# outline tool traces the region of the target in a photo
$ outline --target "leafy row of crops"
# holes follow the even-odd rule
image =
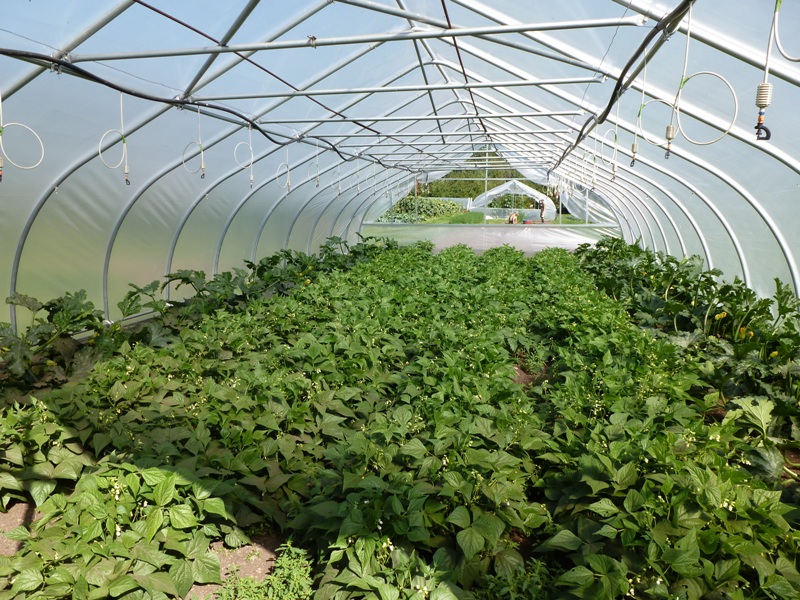
[[[412,195],[403,197],[386,212],[378,218],[377,222],[421,223],[433,218],[458,214],[463,211],[463,207],[457,202],[451,200],[421,196],[416,197]]]
[[[472,598],[795,598],[800,594],[797,475],[790,461],[798,439],[796,373],[800,339],[798,300],[780,285],[773,310],[738,283],[720,284],[692,258],[681,261],[653,255],[615,240],[571,254],[554,248],[528,259],[508,246],[477,255],[462,245],[434,255],[426,243],[396,249],[373,241],[357,248],[361,261],[325,254],[328,266],[290,253],[207,283],[196,273],[177,274],[199,293],[183,305],[167,308],[150,288],[136,288],[127,302],[148,304],[165,314],[150,335],[135,334],[86,376],[31,401],[2,407],[0,491],[6,498],[33,498],[44,517],[12,533],[24,545],[16,557],[0,558],[0,598],[115,597],[130,599],[184,596],[194,582],[217,581],[220,567],[208,549],[213,539],[239,546],[252,526],[278,529],[315,556],[317,598],[433,599]]]

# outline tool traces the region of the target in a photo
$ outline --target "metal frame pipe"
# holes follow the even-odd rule
[[[287,40],[253,44],[234,44],[226,46],[211,46],[141,51],[83,54],[69,54],[67,58],[72,63],[172,57],[291,49],[296,48],[312,48],[358,44],[367,44],[403,41],[489,35],[494,34],[523,33],[534,31],[549,31],[592,28],[604,26],[611,27],[626,25],[640,25],[640,17],[628,17],[619,19],[583,20],[476,27],[423,29],[417,28],[386,33],[322,38],[309,36],[305,39]]]
[[[512,113],[482,114],[470,114],[466,113],[454,115],[428,115],[388,116],[367,116],[342,118],[325,116],[317,118],[289,119],[260,119],[258,123],[269,124],[325,123],[366,122],[422,121],[433,121],[437,120],[446,121],[462,119],[476,119],[481,118],[485,119],[535,117],[578,116],[585,114],[584,110],[567,110],[565,111],[543,111]]]
[[[463,83],[448,83],[438,84],[351,88],[307,89],[285,92],[275,92],[248,94],[226,94],[214,96],[194,96],[193,100],[206,102],[293,97],[300,97],[324,95],[340,95],[440,91],[469,89],[516,87],[551,85],[587,84],[603,82],[601,77],[574,77],[572,78],[559,78],[535,80],[515,80]]]

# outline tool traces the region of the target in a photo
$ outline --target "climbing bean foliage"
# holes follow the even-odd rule
[[[245,543],[250,528],[273,528],[314,556],[315,598],[433,599],[472,598],[795,598],[799,594],[796,473],[785,461],[791,449],[792,406],[767,393],[751,394],[738,384],[719,387],[725,365],[714,351],[726,343],[751,343],[749,334],[737,341],[714,329],[669,330],[670,319],[653,309],[646,327],[636,314],[647,312],[603,285],[604,247],[582,249],[578,256],[554,248],[529,259],[507,246],[477,255],[462,245],[432,255],[430,243],[398,248],[372,244],[365,258],[322,273],[317,264],[297,264],[290,289],[211,303],[207,292],[164,315],[169,343],[153,345],[142,339],[122,342],[113,356],[95,365],[89,376],[30,401],[3,406],[0,484],[5,503],[32,499],[43,517],[10,533],[21,545],[15,557],[0,558],[0,598],[70,597],[183,598],[192,584],[219,580],[219,567],[208,545],[218,539],[233,547]],[[797,312],[786,298],[779,328],[797,321]],[[291,262],[261,260],[265,277]]]
[[[628,311],[642,310],[633,301],[620,303],[593,284],[596,279],[565,252],[553,251],[536,255],[538,292],[542,298],[533,323],[542,358],[551,376],[534,390],[552,407],[552,433],[561,442],[559,451],[538,455],[549,464],[536,486],[560,531],[536,549],[561,555],[562,566],[571,567],[556,580],[574,596],[681,598],[791,598],[798,593],[795,474],[782,478],[784,461],[770,433],[775,404],[766,397],[732,397],[726,409],[716,413],[715,366],[699,363],[696,348],[631,321]],[[582,263],[598,259],[607,250],[583,248]],[[666,276],[656,271],[654,280]]]

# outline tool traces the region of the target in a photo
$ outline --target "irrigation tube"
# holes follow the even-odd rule
[[[610,113],[613,106],[619,98],[633,83],[644,66],[657,52],[675,29],[679,26],[680,22],[696,0],[682,0],[678,7],[660,20],[655,27],[650,31],[632,57],[621,71],[607,106],[601,114],[591,116],[584,124],[572,146],[568,147],[550,171],[555,171],[567,156],[576,149],[594,128],[605,121]],[[647,49],[653,39],[663,31],[664,35],[654,42],[649,51]],[[644,54],[644,60],[629,73],[635,62]]]
[[[688,161],[693,163],[710,173],[733,188],[756,212],[765,223],[773,234],[780,247],[792,275],[792,279],[796,290],[800,289],[800,275],[796,262],[790,252],[785,237],[779,230],[774,221],[754,197],[737,183],[720,171],[709,167],[707,163],[698,159],[684,150],[673,150],[671,153],[684,155]],[[758,142],[749,134],[744,136],[740,128],[734,127],[730,133],[731,137],[758,148],[793,171],[800,173],[798,162],[784,152],[779,152],[768,146],[758,146]],[[727,234],[731,237],[745,276],[746,283],[750,284],[749,270],[743,256],[742,248],[732,231],[731,227],[719,210],[702,194],[692,187],[691,190],[708,206],[723,225]],[[709,120],[695,111],[691,115],[702,122],[710,124]],[[667,175],[691,188],[685,181],[673,173]],[[635,131],[633,127],[623,126],[627,131]]]

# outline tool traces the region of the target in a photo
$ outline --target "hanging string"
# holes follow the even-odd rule
[[[18,168],[25,170],[30,170],[39,166],[43,160],[45,151],[43,143],[40,137],[33,129],[26,125],[15,122],[5,123],[3,119],[2,102],[2,94],[0,91],[0,182],[2,182],[2,172],[4,164],[4,156],[9,163]],[[10,158],[5,147],[3,135],[7,129],[14,126],[19,127],[28,131],[35,137],[41,149],[41,153],[38,161],[31,165],[25,166],[19,164]]]
[[[123,95],[124,94],[120,93],[120,125],[119,129],[112,129],[105,132],[101,138],[98,147],[98,155],[103,165],[110,169],[116,169],[124,165],[123,173],[126,185],[130,185],[127,145],[127,141],[124,132],[124,118]],[[106,137],[113,133],[117,133],[120,137],[122,145],[122,154],[119,162],[114,165],[108,164],[103,157],[103,143]]]
[[[249,168],[249,179],[250,187],[252,190],[254,179],[253,170],[254,156],[252,142],[252,127],[248,125],[248,142],[239,142],[234,148],[234,158],[237,164],[243,169]],[[243,145],[249,150],[249,166],[247,163],[243,164],[238,160],[237,154],[238,148]]]
[[[186,171],[191,174],[195,174],[201,171],[201,179],[205,179],[205,172],[204,149],[202,143],[201,121],[200,108],[197,106],[198,126],[198,140],[196,141],[189,142],[184,149],[182,157],[183,166]],[[186,154],[188,149],[195,145],[199,148],[200,162],[200,166],[194,170],[189,169],[186,164]]]

